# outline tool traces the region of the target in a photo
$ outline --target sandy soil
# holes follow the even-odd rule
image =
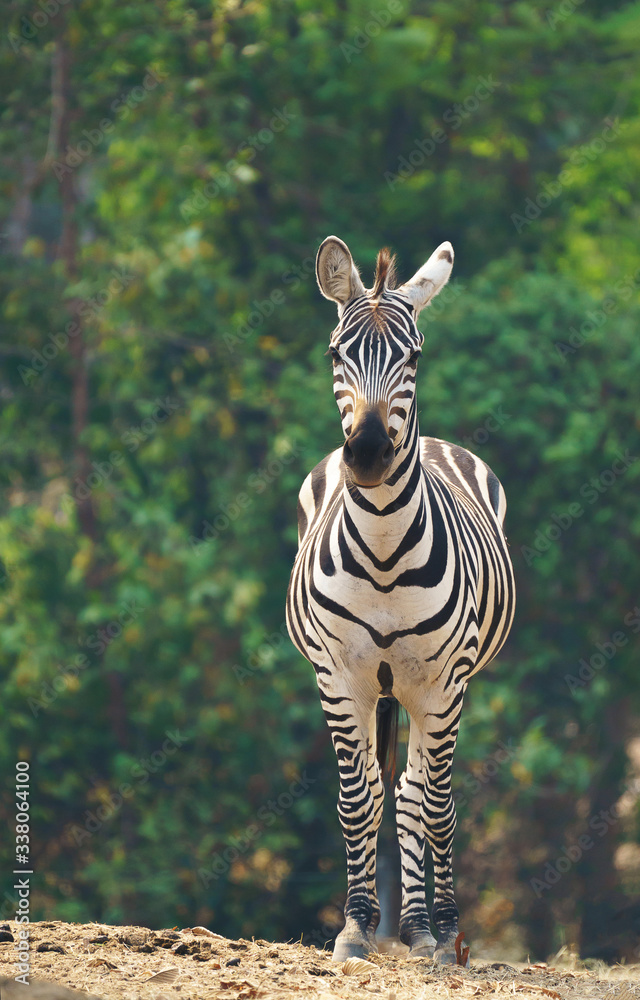
[[[138,927],[117,927],[98,924],[75,925],[56,921],[31,924],[31,987],[16,986],[13,980],[16,973],[15,922],[0,925],[0,1000],[88,1000],[149,1000],[283,1000],[313,998],[324,1000],[363,1000],[377,997],[387,1000],[468,1000],[472,998],[534,1000],[575,1000],[632,1000],[640,995],[640,966],[599,967],[589,970],[575,966],[521,965],[517,968],[501,963],[472,960],[470,968],[441,967],[426,959],[408,959],[404,955],[384,954],[371,956],[371,962],[355,964],[356,968],[331,962],[331,954],[303,945],[227,939],[203,928],[151,930]],[[36,984],[59,984],[59,989]]]

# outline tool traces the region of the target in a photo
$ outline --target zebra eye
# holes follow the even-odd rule
[[[334,362],[341,360],[339,352],[334,346],[330,346],[326,353],[330,355]]]
[[[420,349],[411,354],[407,362],[408,365],[416,366],[418,360],[422,353]]]

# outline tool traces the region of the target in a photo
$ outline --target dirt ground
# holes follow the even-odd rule
[[[516,997],[520,1000],[575,1000],[632,1000],[640,995],[640,966],[621,966],[586,969],[577,962],[512,966],[472,959],[470,968],[438,966],[432,960],[408,958],[398,954],[375,954],[368,963],[334,964],[329,953],[295,943],[283,944],[257,940],[229,940],[204,928],[151,930],[138,927],[119,927],[96,924],[75,925],[56,921],[31,924],[31,987],[14,984],[16,953],[17,924],[10,922],[0,926],[0,1000],[99,1000],[284,1000],[310,998],[322,1000],[363,1000],[377,997],[387,1000],[462,1000]],[[58,988],[35,984],[59,984]]]

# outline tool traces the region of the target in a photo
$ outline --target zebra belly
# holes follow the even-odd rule
[[[477,626],[463,611],[462,598],[442,620],[441,603],[419,588],[399,588],[397,594],[369,594],[366,601],[349,599],[334,576],[329,593],[341,594],[337,608],[329,600],[311,601],[309,623],[316,622],[311,638],[324,646],[327,666],[339,684],[360,693],[381,696],[393,694],[408,710],[423,702],[431,705],[444,696],[444,690],[458,687],[459,676],[469,674],[469,652],[475,653],[476,645],[464,653],[462,667],[460,651],[471,641],[477,639]],[[392,674],[390,690],[385,679]]]

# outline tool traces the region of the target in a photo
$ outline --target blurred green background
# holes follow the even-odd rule
[[[640,687],[637,678],[640,626],[638,375],[639,360],[640,4],[598,0],[411,2],[404,0],[227,0],[221,3],[13,0],[2,39],[0,144],[1,362],[0,631],[3,869],[7,875],[1,916],[10,917],[15,760],[31,761],[35,918],[210,927],[225,934],[325,942],[338,932],[345,888],[343,845],[336,814],[337,772],[310,668],[286,638],[283,603],[296,544],[295,499],[305,473],[342,439],[325,351],[336,312],[317,292],[312,266],[317,246],[331,232],[347,241],[369,285],[375,256],[383,244],[398,252],[401,277],[409,278],[441,241],[451,239],[457,256],[451,284],[419,321],[427,339],[418,377],[422,432],[467,445],[491,465],[505,485],[519,603],[512,635],[498,660],[470,685],[454,772],[459,818],[455,864],[462,926],[475,954],[543,959],[564,946],[604,960],[637,960],[640,928]],[[397,871],[390,795],[381,849],[386,932],[393,933]]]

